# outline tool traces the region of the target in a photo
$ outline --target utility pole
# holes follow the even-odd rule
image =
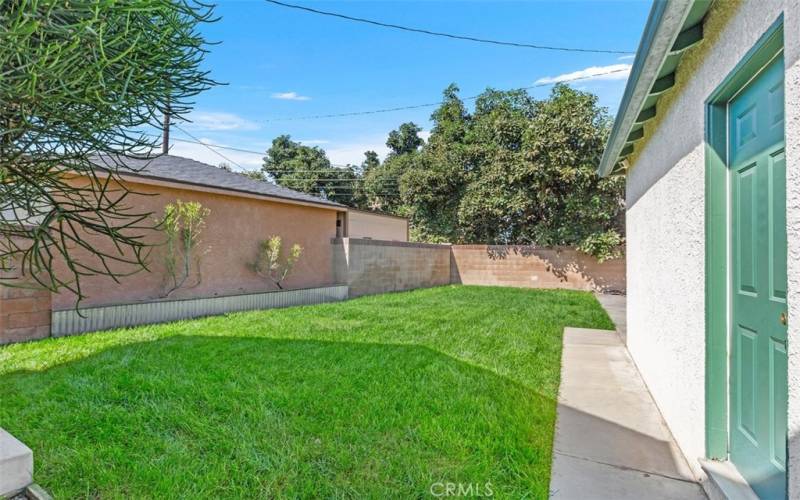
[[[163,121],[162,152],[165,155],[169,153],[169,147],[170,121],[170,114],[168,108],[164,113]]]

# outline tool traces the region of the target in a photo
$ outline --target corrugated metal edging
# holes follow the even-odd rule
[[[60,336],[148,324],[160,323],[235,312],[314,304],[344,300],[348,297],[348,285],[343,285],[325,287],[208,298],[189,299],[130,304],[81,309],[80,313],[73,310],[53,311],[51,330],[53,336]]]

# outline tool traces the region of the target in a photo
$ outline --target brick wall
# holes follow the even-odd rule
[[[347,238],[333,239],[334,279],[339,283],[350,285],[350,297],[444,285],[450,283],[450,245],[440,245]]]
[[[453,283],[539,288],[561,288],[624,293],[626,288],[625,267],[624,258],[610,260],[600,263],[592,257],[567,247],[555,248],[542,248],[530,246],[500,245],[453,245],[451,255],[451,279]]]
[[[22,288],[0,285],[0,345],[15,342],[19,342],[44,338],[50,336],[51,314],[51,295],[50,291],[33,288]],[[20,276],[17,270],[0,270],[0,277],[16,284],[33,286]]]

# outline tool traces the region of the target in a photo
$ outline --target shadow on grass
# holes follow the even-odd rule
[[[113,497],[365,497],[428,496],[433,482],[492,485],[493,491],[504,496],[542,498],[547,497],[556,402],[497,374],[422,346],[257,338],[180,336],[114,347],[88,357],[39,372],[15,372],[0,378],[0,424],[33,448],[36,459],[36,479],[59,498]]]

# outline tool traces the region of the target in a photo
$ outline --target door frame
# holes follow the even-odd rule
[[[730,329],[731,308],[730,303],[730,247],[729,236],[730,214],[728,154],[728,134],[727,103],[777,55],[784,50],[782,14],[760,38],[708,98],[705,103],[705,313],[705,446],[707,459],[727,460],[729,447],[729,426],[728,422]]]

